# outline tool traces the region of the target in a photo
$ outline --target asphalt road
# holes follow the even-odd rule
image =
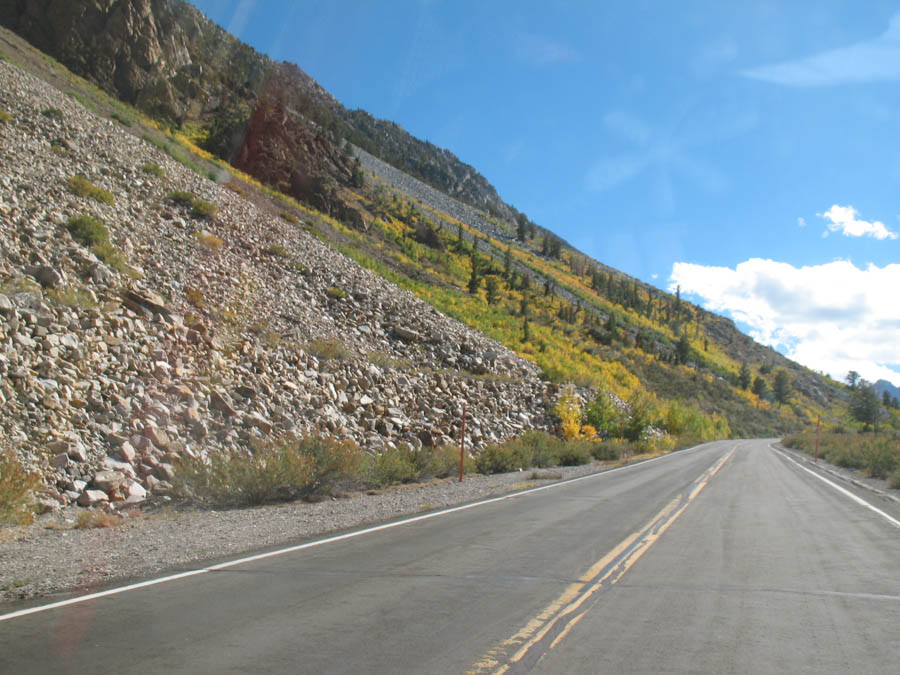
[[[896,673],[900,667],[900,541],[900,507],[860,493],[886,514],[881,516],[804,471],[762,441],[722,441],[624,469],[442,515],[44,611],[0,619],[0,673],[97,672],[132,673],[411,673],[836,672]],[[21,608],[4,606],[5,616]]]

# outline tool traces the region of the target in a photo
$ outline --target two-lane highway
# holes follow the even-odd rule
[[[404,522],[268,556],[199,570],[192,575],[39,611],[7,605],[0,617],[0,672],[181,672],[186,673],[305,672],[429,673],[496,672],[846,672],[895,672],[900,654],[900,528],[813,477],[760,441],[714,442],[649,462],[532,492]]]

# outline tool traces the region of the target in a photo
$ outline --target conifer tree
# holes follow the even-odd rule
[[[492,275],[486,277],[485,281],[486,299],[488,305],[492,305],[495,302],[498,289],[498,283],[496,277]]]
[[[783,404],[787,402],[790,394],[790,378],[787,372],[783,369],[779,369],[775,377],[773,385],[773,392],[779,404]]]
[[[738,376],[738,379],[740,386],[743,390],[747,390],[750,386],[751,382],[751,374],[746,362],[743,362],[741,366],[740,372]]]

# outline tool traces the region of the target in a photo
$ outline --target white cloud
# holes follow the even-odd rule
[[[900,383],[900,305],[896,301],[896,290],[900,284],[900,264],[858,268],[848,261],[837,261],[825,264],[798,268],[786,263],[760,259],[751,259],[733,268],[705,266],[687,263],[675,263],[670,277],[670,290],[680,285],[682,293],[697,295],[708,309],[725,314],[750,327],[750,335],[759,342],[778,348],[791,358],[809,367],[842,379],[850,369],[873,381],[883,378]]]
[[[741,73],[746,77],[788,86],[825,86],[865,82],[892,81],[900,79],[900,11],[893,15],[885,32],[875,38],[848,46],[824,51],[804,58],[747,69]]]
[[[858,237],[868,236],[879,240],[898,238],[898,234],[891,231],[880,221],[865,221],[858,218],[860,214],[851,206],[840,206],[835,204],[823,214],[816,214],[828,221],[825,237],[829,231],[840,232],[845,236]]]
[[[797,222],[798,227],[803,228],[805,228],[807,225],[806,219],[802,217],[798,217]]]

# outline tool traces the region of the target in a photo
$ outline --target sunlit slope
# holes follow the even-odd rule
[[[309,215],[307,225],[352,257],[442,310],[495,338],[539,365],[548,380],[590,386],[628,400],[645,391],[665,403],[676,401],[726,416],[735,435],[769,434],[799,426],[835,405],[840,395],[834,384],[743,336],[731,322],[588,258],[502,201],[482,176],[446,151],[414,138],[394,123],[375,120],[362,111],[349,111],[296,65],[275,63],[226,33],[182,1],[158,5],[121,26],[114,21],[114,11],[101,3],[79,0],[75,4],[98,25],[105,25],[103,41],[82,29],[91,22],[72,21],[61,31],[42,30],[40,22],[51,18],[26,12],[26,3],[11,4],[0,15],[2,21],[107,91],[133,103],[171,136],[165,141],[156,129],[147,137],[174,155],[189,150],[212,163],[217,176],[227,162],[248,172],[271,199],[290,201]],[[384,180],[377,172],[363,172],[353,156],[359,153],[348,140],[435,187],[460,196],[471,206],[457,206],[445,195],[437,201]],[[124,58],[130,45],[149,39],[158,47],[158,61],[139,65]],[[470,194],[460,190],[461,175],[478,188]],[[128,65],[122,74],[109,70],[109,63]],[[164,24],[170,39],[159,39]],[[76,41],[83,49],[68,49]]]
[[[547,380],[596,388],[629,400],[642,390],[658,398],[661,405],[675,400],[727,418],[735,435],[768,434],[800,426],[831,406],[836,395],[830,382],[743,336],[731,322],[668,293],[646,285],[598,263],[564,244],[544,255],[555,236],[540,228],[522,241],[515,238],[515,224],[499,222],[501,236],[490,237],[433,206],[387,186],[371,173],[362,188],[346,188],[344,198],[365,214],[365,227],[353,228],[332,220],[329,234],[347,254],[454,317],[478,329],[538,364]],[[781,371],[789,386],[786,392],[775,385]]]

